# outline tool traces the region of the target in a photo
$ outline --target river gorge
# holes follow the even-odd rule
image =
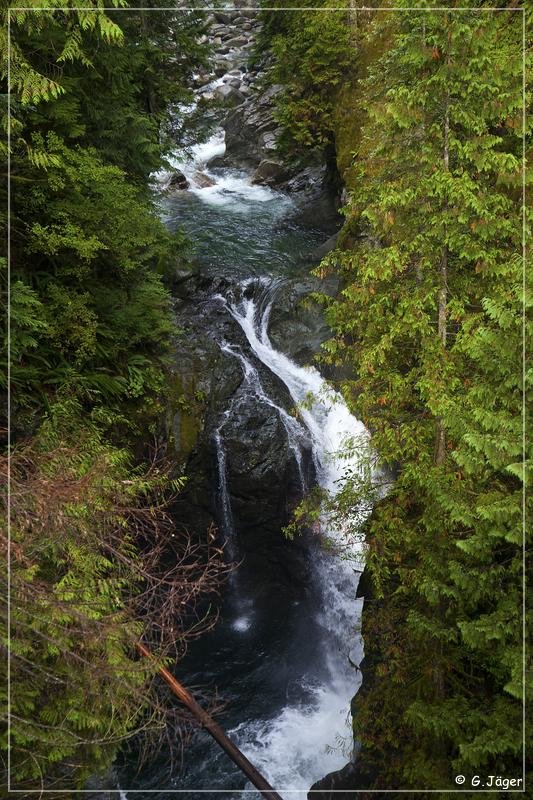
[[[4,251],[6,356],[0,378],[4,409],[0,463],[4,608],[0,640],[6,663],[1,743],[4,795],[67,797],[83,793],[91,800],[166,800],[171,797],[285,800],[367,800],[377,793],[448,796],[457,791],[526,791],[526,619],[528,475],[527,408],[531,384],[524,353],[532,331],[526,317],[531,137],[527,68],[531,47],[528,4],[457,6],[299,3],[161,4],[89,1],[85,4],[3,4]]]
[[[338,494],[347,478],[368,470],[369,434],[312,362],[328,332],[317,304],[309,298],[313,291],[334,293],[337,286],[313,277],[310,272],[333,243],[341,222],[324,164],[305,171],[278,188],[260,174],[266,152],[259,153],[259,168],[248,151],[228,146],[228,123],[242,104],[226,112],[207,140],[175,154],[171,171],[156,176],[162,217],[170,229],[183,228],[194,244],[193,266],[175,273],[175,308],[181,333],[176,343],[174,372],[178,386],[198,403],[193,413],[176,410],[168,425],[176,441],[187,451],[188,484],[176,508],[179,521],[192,529],[215,518],[227,560],[238,565],[228,579],[219,620],[213,630],[194,644],[175,672],[186,686],[214,693],[226,705],[218,718],[230,737],[276,789],[302,799],[314,782],[350,763],[355,755],[349,704],[360,684],[363,646],[359,631],[363,598],[356,596],[364,559],[360,528],[370,509],[363,507],[342,524],[322,513],[305,532],[289,540],[282,532],[299,502],[317,489],[330,498]],[[167,753],[136,775],[126,766],[120,770],[120,784],[136,790],[135,797],[165,797],[165,787],[190,798],[198,790],[224,790],[236,798],[253,787],[205,732],[199,731],[185,747],[181,769],[170,780]],[[264,96],[254,105],[254,81],[245,84],[245,69],[233,66],[245,58],[240,46],[227,54],[229,71],[196,90],[199,98],[235,83],[252,89],[246,114],[265,117]],[[267,91],[266,125],[272,127],[271,92]],[[262,133],[262,148],[269,147],[268,135]]]

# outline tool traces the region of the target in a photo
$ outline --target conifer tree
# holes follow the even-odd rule
[[[362,764],[379,763],[378,787],[425,788],[454,788],[453,775],[484,771],[521,776],[522,735],[521,632],[521,482],[523,478],[521,430],[521,285],[522,61],[520,12],[458,11],[450,3],[450,10],[379,13],[368,27],[363,46],[378,54],[361,86],[361,100],[369,109],[356,164],[359,176],[348,207],[348,226],[359,242],[334,255],[320,269],[340,267],[344,285],[340,298],[329,305],[328,319],[337,336],[326,345],[326,361],[351,366],[357,376],[342,387],[355,412],[371,429],[376,450],[396,476],[386,499],[377,505],[368,530],[368,564],[380,606],[367,612],[366,649],[375,668],[375,681],[357,699],[356,732],[363,742]]]
[[[11,399],[10,541],[0,535],[3,570],[10,547],[11,615],[9,630],[1,624],[0,643],[10,662],[11,788],[21,791],[82,789],[87,776],[109,767],[120,743],[141,727],[154,732],[185,721],[171,709],[167,720],[152,683],[155,667],[138,661],[134,644],[142,637],[163,659],[182,655],[191,623],[196,633],[209,621],[198,586],[217,590],[221,561],[205,531],[192,540],[183,532],[175,533],[164,506],[184,482],[148,454],[165,399],[167,353],[175,329],[165,276],[187,253],[183,234],[170,235],[158,217],[148,183],[149,174],[163,165],[166,145],[160,135],[171,106],[189,96],[183,81],[206,54],[195,39],[201,28],[200,14],[172,15],[168,30],[162,17],[145,31],[139,11],[104,12],[104,7],[122,8],[123,0],[91,0],[83,5],[53,0],[25,10],[2,9],[3,22],[10,21],[10,84],[7,88],[7,25],[2,25],[0,45],[4,90],[10,89]],[[0,726],[2,750],[7,749],[6,686],[1,685],[4,713]],[[0,470],[4,484],[8,473],[7,454],[1,455]],[[7,508],[2,514],[2,532],[7,528]],[[8,389],[4,371],[0,388]]]

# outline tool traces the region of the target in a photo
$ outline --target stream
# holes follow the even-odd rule
[[[248,758],[280,793],[290,791],[290,798],[305,798],[312,782],[345,765],[354,755],[349,702],[359,687],[363,645],[358,631],[363,601],[355,597],[362,564],[362,544],[349,540],[345,530],[323,514],[320,521],[320,535],[310,539],[306,546],[310,568],[306,580],[282,590],[262,575],[260,560],[248,568],[245,560],[228,582],[217,627],[197,641],[176,668],[176,676],[191,689],[198,685],[215,692],[227,705],[217,719]],[[207,143],[194,147],[188,157],[175,162],[190,181],[190,188],[162,199],[163,214],[168,227],[183,226],[196,244],[196,256],[205,275],[223,275],[226,281],[224,291],[215,291],[201,310],[206,330],[210,330],[210,313],[225,314],[231,335],[222,337],[216,328],[211,332],[220,350],[242,370],[242,395],[277,415],[284,428],[303,496],[312,487],[305,461],[310,451],[315,482],[332,497],[339,491],[347,475],[362,471],[369,438],[363,425],[350,414],[339,394],[332,390],[314,366],[301,366],[272,344],[269,334],[270,317],[287,279],[302,273],[302,258],[325,239],[323,232],[288,223],[293,205],[289,197],[264,186],[252,185],[248,173],[230,168],[209,169],[208,161],[224,152],[224,132],[216,132]],[[136,790],[135,797],[166,797],[164,786],[188,799],[198,790],[227,790],[226,798],[261,797],[206,732],[200,730],[186,747],[180,774],[170,779],[166,755],[144,767],[140,775],[121,769],[120,784]],[[243,556],[232,509],[225,430],[239,410],[239,397],[233,397],[219,416],[212,443],[216,458],[212,490],[218,511],[218,524],[229,560],[240,560]],[[261,376],[265,369],[283,383],[293,404],[292,410],[270,395]],[[364,507],[350,522],[351,530],[361,524],[370,510]],[[200,172],[215,184],[201,187],[195,177]],[[338,456],[349,440],[350,446],[342,458]]]

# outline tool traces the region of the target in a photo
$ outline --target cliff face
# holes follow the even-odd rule
[[[189,479],[177,502],[176,511],[181,522],[193,528],[206,527],[213,518],[221,521],[220,459],[224,459],[225,483],[236,532],[249,562],[258,560],[271,565],[271,573],[297,582],[299,572],[306,573],[304,547],[279,535],[302,496],[302,477],[295,463],[291,441],[278,409],[294,414],[293,404],[284,384],[260,363],[254,363],[255,394],[236,355],[245,345],[245,339],[220,301],[221,295],[237,298],[246,291],[238,279],[247,265],[256,272],[270,256],[270,238],[284,285],[272,308],[268,331],[273,343],[299,363],[310,363],[329,332],[318,307],[305,299],[321,284],[307,273],[316,264],[340,222],[337,197],[324,160],[304,168],[282,157],[277,150],[279,127],[274,111],[275,96],[284,87],[268,84],[269,53],[253,56],[262,25],[255,11],[239,8],[212,12],[207,37],[213,49],[211,65],[195,77],[195,115],[205,113],[217,127],[212,137],[161,181],[170,214],[200,237],[192,217],[205,218],[211,230],[209,242],[196,241],[198,256],[193,266],[177,269],[173,281],[174,307],[180,332],[174,345],[173,392],[167,413],[166,434]],[[301,443],[304,481],[311,486],[314,474],[309,441]],[[259,219],[255,235],[247,227],[249,213],[261,214],[262,202],[249,204],[255,193],[270,211]],[[201,191],[217,193],[217,204],[210,207]],[[257,392],[266,394],[270,400],[259,405]],[[329,291],[335,291],[335,282],[329,282]]]

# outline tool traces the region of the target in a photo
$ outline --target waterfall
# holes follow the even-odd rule
[[[303,463],[303,446],[307,440],[306,432],[294,417],[268,397],[263,389],[258,371],[240,349],[225,342],[220,345],[222,351],[231,355],[240,361],[242,367],[246,385],[259,401],[264,403],[275,409],[286,431],[289,447],[293,454],[299,475],[301,492],[305,493],[307,486]]]
[[[309,785],[329,772],[346,765],[353,742],[349,715],[350,701],[360,684],[359,664],[364,652],[359,630],[363,599],[355,599],[363,548],[353,538],[369,511],[362,506],[344,526],[323,513],[320,524],[322,541],[334,544],[330,549],[303,543],[302,573],[282,563],[286,550],[282,545],[270,564],[269,539],[265,539],[253,570],[232,572],[218,625],[197,643],[178,668],[186,684],[216,686],[227,705],[221,722],[252,762],[287,799],[306,798]],[[235,293],[216,297],[228,313],[222,333],[217,320],[207,319],[202,288],[195,331],[217,341],[223,353],[239,361],[244,375],[243,390],[255,402],[269,405],[282,423],[304,495],[307,487],[303,455],[311,450],[318,485],[330,496],[337,494],[348,476],[361,474],[369,437],[362,424],[350,414],[340,395],[331,389],[315,368],[302,368],[273,346],[267,333],[276,291],[300,276],[309,257],[324,240],[323,232],[294,220],[302,199],[252,182],[252,174],[222,158],[226,150],[224,130],[218,129],[206,142],[196,144],[168,159],[173,170],[181,170],[189,185],[185,191],[171,191],[169,171],[152,176],[161,190],[161,217],[171,230],[185,230],[195,245],[203,279],[213,281],[209,294],[232,282]],[[188,745],[183,773],[168,791],[186,792],[187,798],[202,792],[231,791],[231,798],[243,798],[243,780],[225,754],[200,732]],[[225,541],[227,561],[240,560],[228,484],[229,420],[238,414],[243,395],[239,392],[223,410],[216,403],[217,427],[211,438],[216,454],[216,499],[220,531]],[[133,784],[150,792],[168,785],[168,765],[164,759],[145,766],[140,781],[134,776]],[[269,393],[269,386],[258,361],[284,384],[298,411],[296,418]],[[202,93],[213,93],[230,77],[229,73],[196,91],[196,99],[184,116],[195,109]],[[219,340],[233,324],[237,337],[234,344]],[[258,797],[247,786],[247,797]]]
[[[352,737],[349,721],[350,701],[360,683],[360,674],[357,668],[363,656],[363,645],[359,629],[363,601],[356,598],[358,580],[363,564],[362,543],[353,540],[353,532],[361,527],[370,510],[367,504],[362,504],[345,526],[335,524],[327,514],[321,516],[321,534],[335,545],[332,552],[318,550],[314,560],[314,576],[321,595],[321,608],[317,616],[317,646],[323,654],[322,675],[304,675],[301,682],[301,700],[297,703],[289,703],[272,718],[244,722],[232,731],[240,747],[277,788],[294,791],[305,787],[328,772],[341,768],[351,755]],[[338,493],[349,475],[363,475],[369,446],[369,435],[362,423],[350,413],[341,396],[330,387],[314,367],[301,367],[273,347],[268,335],[268,325],[274,298],[275,284],[265,278],[242,282],[240,297],[235,301],[216,295],[241,328],[254,355],[284,383],[299,409],[300,416],[310,436],[318,484],[331,497]],[[261,400],[274,405],[264,394],[257,371],[239,349],[226,344],[223,349],[241,360],[246,377]],[[296,435],[295,420],[276,405],[291,440]],[[347,652],[346,642],[354,643],[352,651]]]
[[[369,436],[365,426],[350,413],[340,394],[332,389],[313,366],[300,367],[284,354],[273,348],[268,335],[268,325],[274,300],[272,289],[278,285],[261,279],[256,281],[245,280],[241,286],[247,291],[237,302],[230,302],[221,295],[214,296],[223,303],[242,329],[252,350],[262,363],[282,380],[299,409],[299,413],[311,437],[313,457],[319,485],[331,496],[337,495],[348,474],[361,474],[365,465],[361,457],[368,452]],[[331,529],[328,534],[341,545],[343,531]],[[249,287],[254,284],[260,288],[259,300],[249,296]],[[370,510],[366,505],[358,514],[361,525]]]
[[[235,530],[230,498],[227,482],[227,457],[225,448],[222,439],[221,431],[229,415],[229,410],[224,414],[224,419],[214,433],[213,438],[215,444],[216,450],[218,474],[218,498],[221,515],[221,528],[224,539],[226,560],[229,562],[235,562],[237,555],[237,549],[235,539]]]
[[[269,187],[251,183],[250,174],[243,170],[229,169],[212,169],[209,164],[211,160],[225,153],[225,130],[217,129],[207,141],[191,147],[188,154],[179,156],[169,156],[168,161],[170,166],[182,172],[189,182],[188,191],[209,205],[217,207],[228,207],[237,212],[250,214],[250,203],[267,203],[275,201],[279,215],[290,203],[289,197],[282,197]],[[164,189],[172,173],[163,170],[154,176],[155,183]]]

